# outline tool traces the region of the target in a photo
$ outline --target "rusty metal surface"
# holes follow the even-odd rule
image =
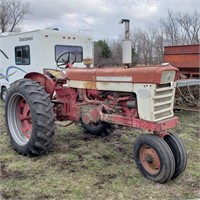
[[[100,118],[101,120],[106,122],[111,123],[127,126],[133,127],[140,128],[153,131],[161,132],[169,129],[175,127],[178,123],[178,117],[172,117],[168,119],[157,122],[146,121],[146,120],[134,118],[126,117],[118,115],[112,114],[105,114],[101,112],[100,113]]]
[[[198,68],[199,66],[199,64],[200,54],[185,54],[183,55],[179,54],[176,54],[172,55],[164,55],[164,62],[167,62],[174,66],[176,66],[178,68]]]
[[[165,48],[165,50],[164,54],[176,54],[174,55],[179,54],[199,54],[200,52],[200,44],[195,44],[197,45],[193,44],[195,45],[185,45],[171,46],[167,46],[163,47]]]
[[[23,77],[26,78],[28,78],[33,80],[37,82],[42,86],[44,86],[47,93],[51,95],[53,95],[53,93],[55,90],[55,82],[48,76],[40,73],[34,72],[32,72],[27,74]]]
[[[200,109],[187,107],[188,106],[183,107],[185,106],[178,107],[180,106],[175,106],[174,109],[176,111],[174,112],[183,110],[195,112],[200,112]]]
[[[200,64],[200,45],[183,45],[181,46],[165,46],[164,49],[164,62],[168,62],[178,68],[199,68]]]
[[[168,65],[164,67],[162,66],[150,66],[152,67],[143,66],[131,68],[114,67],[110,68],[98,69],[68,69],[67,74],[67,76],[68,80],[85,81],[89,81],[106,82],[110,83],[111,82],[128,83],[126,82],[143,83],[150,83],[159,84],[161,80],[161,74],[165,71],[175,71],[176,75],[178,72],[177,68],[176,68],[172,66]],[[91,87],[91,89],[95,89],[95,85]],[[175,80],[176,78],[178,76],[175,76]]]
[[[200,85],[185,85],[187,86],[177,87],[175,97],[175,103],[174,107],[175,109],[179,109],[195,111],[199,111],[200,107]],[[189,79],[188,80],[189,82]]]
[[[200,100],[199,99],[199,91],[200,79],[199,81],[200,73],[199,69],[200,67],[200,44],[196,44],[198,45],[193,45],[171,46],[166,46],[164,50],[164,62],[168,62],[173,65],[179,68],[179,79],[181,79],[177,81],[177,88],[175,96],[175,108],[178,109],[197,111],[199,111]]]

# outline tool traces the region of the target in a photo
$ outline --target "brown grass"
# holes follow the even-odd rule
[[[188,163],[185,172],[178,178],[165,184],[157,184],[143,177],[138,171],[134,162],[132,153],[134,141],[142,131],[138,130],[117,130],[106,137],[97,137],[86,134],[82,128],[78,125],[72,125],[67,128],[58,127],[56,141],[49,153],[40,157],[25,157],[18,154],[13,150],[9,142],[4,122],[2,102],[1,101],[0,118],[0,128],[1,132],[0,137],[0,158],[1,170],[0,179],[1,177],[0,190],[2,199],[20,200],[53,199],[57,200],[66,199],[85,199],[89,200],[102,199],[106,199],[121,200],[126,199],[130,200],[139,199],[170,199],[194,199],[200,198],[199,187],[200,174],[199,165],[199,158],[200,146],[199,141],[200,137],[199,128],[199,113],[187,112],[175,113],[180,117],[180,122],[178,126],[171,131],[178,134],[186,146],[188,157]]]

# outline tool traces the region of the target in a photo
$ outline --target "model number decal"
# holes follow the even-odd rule
[[[116,82],[125,81],[132,81],[132,77],[130,76],[126,77],[128,76],[97,76],[96,79],[98,81],[118,81]]]
[[[26,41],[33,40],[33,37],[20,37],[19,40],[21,42]]]

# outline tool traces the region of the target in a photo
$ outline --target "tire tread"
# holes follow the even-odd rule
[[[30,79],[22,79],[13,83],[8,91],[8,97],[11,97],[14,94],[18,93],[23,96],[26,100],[30,107],[32,118],[32,128],[34,125],[34,130],[32,130],[32,134],[27,144],[23,146],[19,146],[14,140],[7,125],[8,133],[12,144],[15,150],[21,154],[25,155],[36,156],[44,154],[49,148],[52,144],[54,139],[55,123],[55,118],[56,116],[53,111],[53,105],[49,97],[50,95],[46,93],[45,88],[43,87],[37,82]],[[9,105],[9,98],[6,102],[6,107],[10,106]],[[7,121],[7,117],[5,115]]]

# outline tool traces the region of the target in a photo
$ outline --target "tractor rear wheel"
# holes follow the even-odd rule
[[[163,139],[156,135],[148,134],[144,135],[140,135],[136,142],[135,141],[134,150],[134,156],[136,164],[139,169],[143,175],[154,182],[163,183],[167,181],[173,176],[175,169],[175,162],[173,154],[171,150],[167,144]]]
[[[44,88],[38,83],[32,80],[28,79],[22,79],[13,83],[8,91],[5,106],[5,115],[7,128],[11,143],[15,150],[20,153],[24,155],[40,155],[45,153],[49,149],[52,144],[54,137],[55,121],[54,123],[55,115],[53,109],[53,105],[50,100],[49,96],[46,92]]]
[[[179,138],[175,135],[173,134],[169,134],[164,137],[164,139],[169,146],[172,151],[173,154],[175,159],[175,171],[172,177],[172,179],[176,178],[178,176],[185,170],[187,163],[187,155],[186,150],[183,144]]]

